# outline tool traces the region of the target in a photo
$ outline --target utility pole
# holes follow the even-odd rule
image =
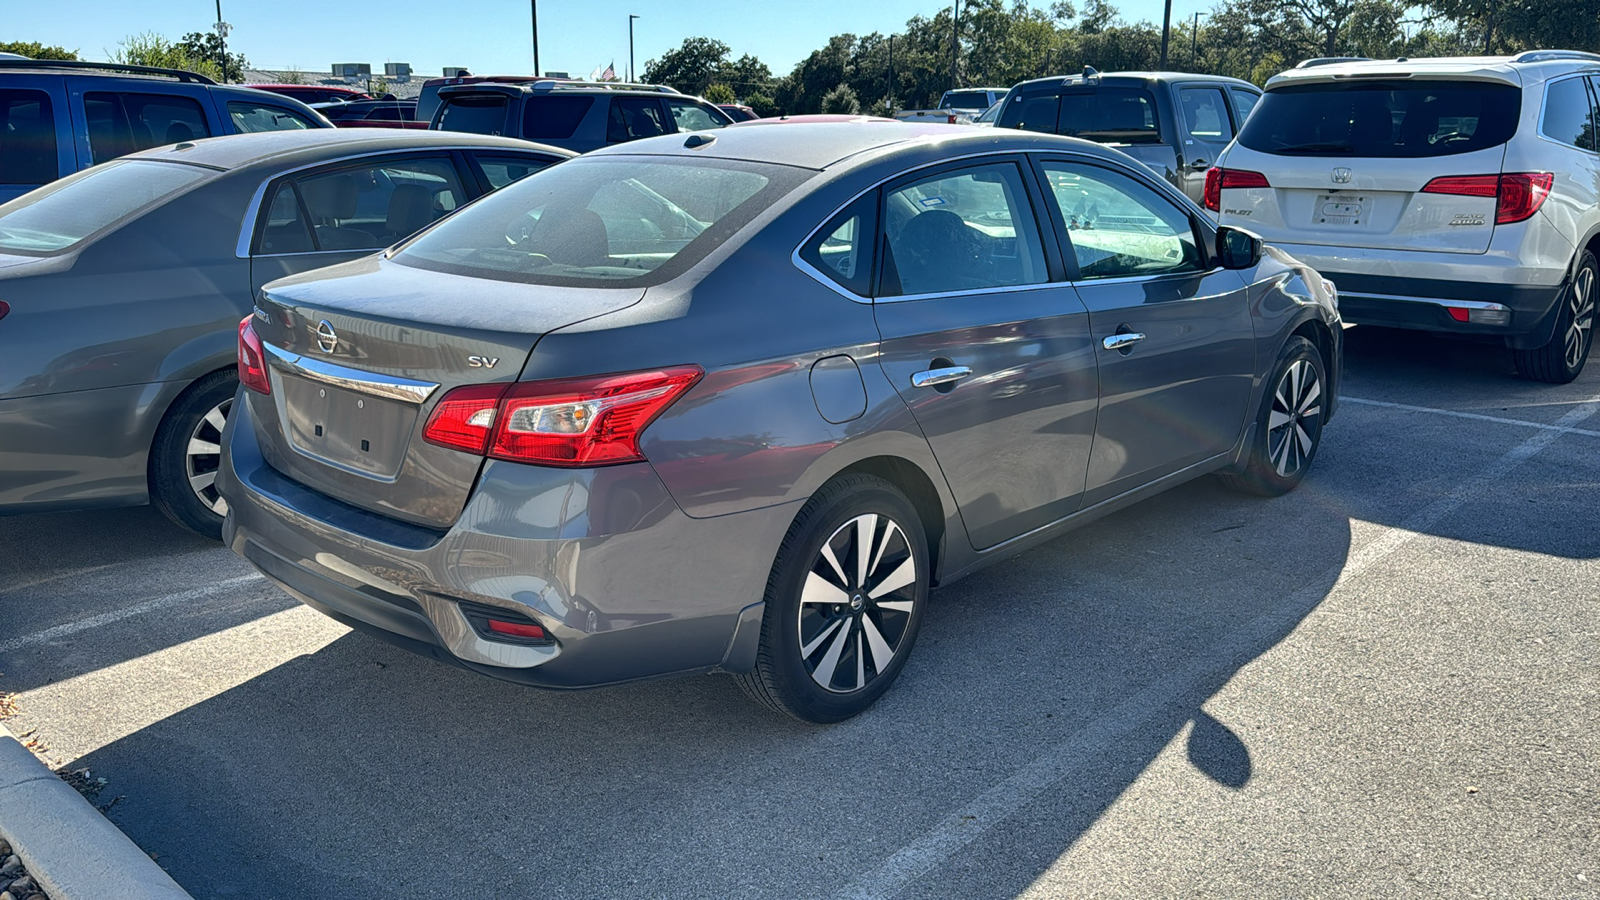
[[[637,82],[634,60],[634,20],[641,18],[639,15],[630,14],[628,17],[629,21],[629,52],[628,81],[631,83]]]
[[[1488,5],[1488,13],[1486,17],[1484,51],[1484,55],[1490,55],[1494,28],[1494,16],[1496,4],[1493,0]]]
[[[540,74],[537,27],[537,0],[530,0],[531,9],[532,31],[533,69],[532,74],[537,78]]]
[[[223,21],[220,0],[216,0],[216,29],[219,39],[219,70],[222,82],[227,84],[227,62],[226,39],[229,29],[228,24]]]
[[[953,19],[951,61],[951,90],[957,89],[959,85],[958,67],[959,47],[959,8],[960,0],[955,0],[953,7]]]
[[[894,35],[891,33],[888,38],[888,86],[886,102],[886,107],[892,116],[894,110],[893,97],[893,93],[895,85],[894,72],[894,58],[893,54],[894,44]]]
[[[1194,14],[1192,30],[1191,63],[1198,72],[1199,69],[1197,46],[1198,24],[1198,18],[1202,15],[1197,10]]]
[[[1166,0],[1164,12],[1159,69],[1164,70],[1168,69],[1168,49],[1170,36],[1172,0]]]

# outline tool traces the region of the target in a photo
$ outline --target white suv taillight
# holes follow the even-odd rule
[[[1422,189],[1421,193],[1428,193],[1497,198],[1495,224],[1510,224],[1526,220],[1535,214],[1548,196],[1553,186],[1553,173],[1507,173],[1499,175],[1444,176],[1431,179]]]
[[[586,467],[640,461],[645,459],[637,443],[643,430],[704,375],[699,366],[681,366],[663,369],[592,377],[494,385],[469,385],[448,392],[436,405],[422,433],[425,440],[439,445],[504,460],[562,467]]]
[[[1265,175],[1253,171],[1213,167],[1207,171],[1203,193],[1203,202],[1206,209],[1221,212],[1221,193],[1224,189],[1247,188],[1265,188],[1271,186]]]

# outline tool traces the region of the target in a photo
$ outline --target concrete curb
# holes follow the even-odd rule
[[[79,793],[55,775],[0,724],[0,837],[8,841],[28,871],[53,900],[192,900],[191,896]]]

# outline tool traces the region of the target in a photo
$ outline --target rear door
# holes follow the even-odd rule
[[[1522,89],[1500,82],[1461,79],[1449,81],[1373,80],[1308,83],[1268,90],[1227,156],[1224,168],[1260,173],[1270,186],[1223,190],[1219,222],[1248,228],[1270,241],[1341,247],[1402,249],[1481,254],[1488,249],[1494,229],[1496,202],[1493,193],[1444,180],[1425,191],[1435,179],[1498,175],[1503,169],[1506,143],[1518,127]]]
[[[1229,450],[1242,430],[1254,375],[1254,332],[1245,282],[1238,272],[1215,268],[1204,248],[1206,232],[1189,209],[1134,172],[1069,158],[1046,158],[1040,166],[1076,268],[1076,291],[1088,310],[1099,373],[1100,402],[1084,502],[1092,505]]]
[[[85,167],[137,151],[159,146],[209,137],[228,132],[217,118],[208,93],[201,85],[154,83],[134,90],[122,88],[121,83],[102,78],[69,76],[65,81],[74,104],[81,112],[78,136],[81,143],[79,166]]]
[[[0,89],[0,202],[4,202],[78,169],[71,133],[69,109],[65,87],[61,75],[8,75],[4,89]]]
[[[1080,506],[1094,423],[1097,391],[1087,312],[1070,286],[1051,277],[1061,271],[1059,257],[1042,242],[1042,197],[1018,161],[987,159],[915,176],[885,188],[881,216],[886,254],[874,309],[881,336],[880,360],[883,371],[917,418],[948,482],[973,545],[981,550],[1074,512]]]

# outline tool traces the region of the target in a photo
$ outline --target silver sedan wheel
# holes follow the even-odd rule
[[[808,674],[821,687],[833,693],[851,693],[863,689],[887,669],[900,648],[912,618],[919,580],[916,560],[902,527],[885,515],[868,512],[843,524],[824,542],[805,579],[799,609],[798,636],[800,657]]]
[[[218,516],[226,516],[228,503],[218,493],[215,482],[221,462],[221,438],[233,400],[229,398],[211,409],[200,419],[186,444],[185,455],[185,472],[189,485],[202,504]]]
[[[1580,269],[1573,283],[1569,301],[1570,321],[1565,337],[1564,350],[1565,362],[1568,369],[1576,369],[1583,361],[1588,347],[1595,309],[1595,271],[1587,266]]]
[[[1269,417],[1268,440],[1268,458],[1279,477],[1287,478],[1297,473],[1311,457],[1320,433],[1320,419],[1322,415],[1323,391],[1315,368],[1306,360],[1300,359],[1289,365],[1276,387]]]

